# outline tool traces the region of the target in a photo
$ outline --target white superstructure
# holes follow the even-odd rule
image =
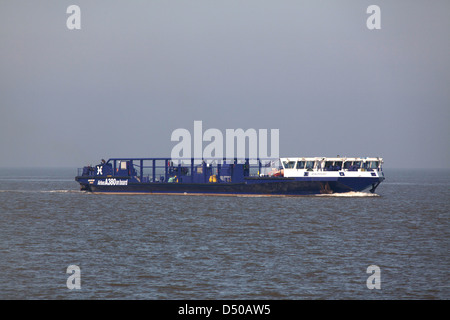
[[[378,177],[383,176],[382,167],[383,159],[379,157],[341,157],[298,157],[280,158],[283,169],[283,173],[284,177],[343,177]]]

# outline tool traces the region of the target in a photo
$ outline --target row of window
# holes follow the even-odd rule
[[[348,170],[357,170],[361,168],[366,169],[377,169],[379,165],[379,161],[369,161],[365,162],[361,161],[325,161],[323,168],[320,166],[322,165],[321,161],[284,161],[283,165],[285,169],[312,169],[316,168],[316,162],[317,164],[317,169],[321,169],[329,171],[341,170],[342,168]]]

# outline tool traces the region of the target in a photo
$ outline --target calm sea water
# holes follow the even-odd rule
[[[80,192],[74,179],[76,169],[0,169],[0,299],[333,299],[450,299],[450,170],[384,170],[387,180],[380,185],[375,196],[354,195],[275,198],[257,197],[226,197],[122,195],[96,195]],[[66,283],[71,274],[66,272],[69,265],[78,265],[81,271],[81,289],[69,290]],[[366,282],[370,275],[366,269],[371,265],[379,266],[381,289],[368,289]]]

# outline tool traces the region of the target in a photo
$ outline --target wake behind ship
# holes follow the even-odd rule
[[[224,159],[220,161],[216,159],[179,159],[175,161],[169,158],[112,158],[107,161],[103,160],[99,165],[80,168],[75,180],[80,183],[80,189],[86,191],[94,193],[178,194],[197,195],[246,195],[285,196],[343,193],[347,192],[368,190],[373,193],[379,185],[385,178],[382,169],[383,159],[378,157],[367,158],[351,157],[295,157],[293,158],[267,159]]]

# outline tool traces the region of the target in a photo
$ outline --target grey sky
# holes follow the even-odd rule
[[[418,1],[253,0],[125,1],[32,1],[0,0],[0,166],[81,166],[111,157],[167,157],[176,143],[170,141],[172,131],[178,128],[193,130],[193,120],[203,120],[203,129],[280,129],[280,156],[381,156],[385,158],[385,167],[450,167],[449,129],[450,111],[450,1]],[[81,7],[81,30],[68,30],[66,8],[73,3]],[[368,30],[366,8],[373,3],[381,7],[381,30]]]

